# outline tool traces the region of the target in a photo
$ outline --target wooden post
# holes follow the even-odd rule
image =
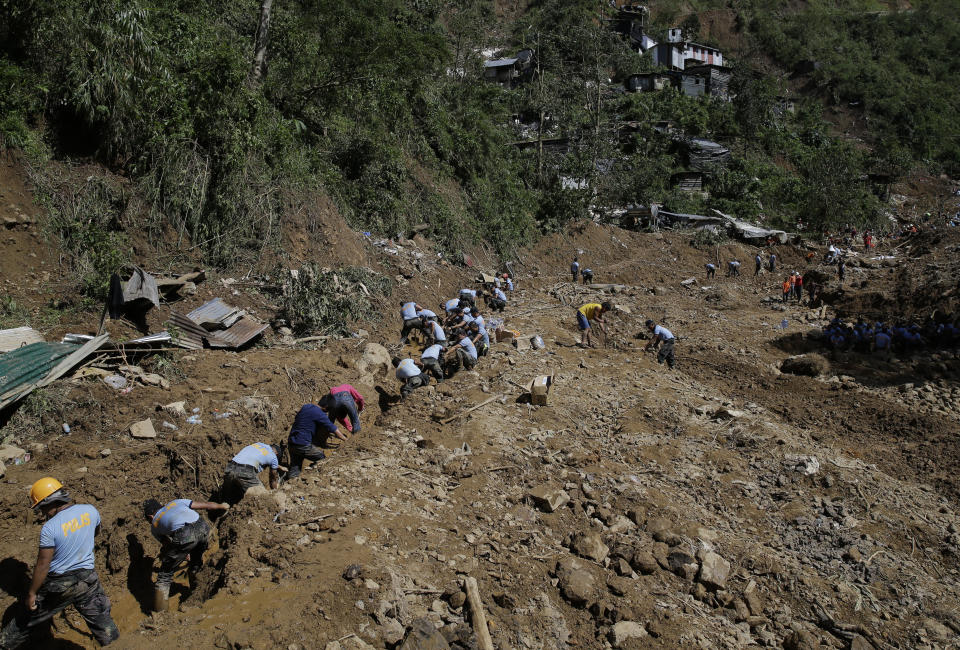
[[[480,596],[476,579],[471,576],[464,576],[464,583],[471,612],[471,619],[478,646],[482,650],[495,650],[487,626],[487,621]]]
[[[266,59],[271,12],[273,0],[262,0],[259,22],[255,38],[255,48],[253,60],[250,72],[248,76],[248,82],[251,86],[259,84],[265,74],[266,64]]]

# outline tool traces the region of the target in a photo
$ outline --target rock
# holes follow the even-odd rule
[[[140,439],[153,439],[157,437],[157,435],[151,420],[147,419],[136,423],[130,426],[130,433],[133,438]]]
[[[950,628],[939,621],[932,618],[926,618],[921,622],[924,628],[930,636],[938,640],[944,641],[953,638],[953,633]],[[863,650],[872,649],[872,647],[868,644],[863,646]]]
[[[815,377],[825,374],[829,368],[829,362],[822,356],[818,354],[807,354],[789,357],[782,362],[780,368],[781,372],[790,374]]]
[[[676,546],[682,542],[682,537],[673,530],[674,521],[663,517],[658,517],[648,521],[646,527],[656,541],[664,543],[670,546]]]
[[[100,455],[105,458],[106,457],[110,456],[113,452],[108,448],[106,448],[100,451]]]
[[[145,384],[153,386],[160,386],[164,388],[168,388],[170,383],[160,375],[155,373],[141,373],[138,378]]]
[[[701,564],[699,574],[697,580],[709,588],[716,590],[724,588],[730,573],[730,563],[719,555],[713,552],[704,552],[701,557]]]
[[[184,400],[163,405],[160,409],[176,417],[186,417],[187,415]]]
[[[556,574],[559,580],[559,586],[563,597],[576,606],[584,607],[593,600],[596,592],[595,578],[581,561],[573,557],[567,557],[557,563]]]
[[[862,636],[858,635],[851,640],[849,648],[852,650],[874,650],[874,646]],[[949,638],[950,629],[947,629],[948,636],[942,638]]]
[[[398,643],[403,639],[405,631],[404,626],[395,619],[389,618],[378,628],[379,635],[389,647]]]
[[[639,573],[645,575],[649,575],[654,573],[658,570],[659,566],[657,561],[649,551],[639,550],[634,553],[630,561],[631,566]]]
[[[609,526],[609,532],[615,534],[630,531],[636,527],[635,523],[622,515],[616,515],[613,519]]]
[[[633,583],[629,578],[621,577],[610,577],[607,581],[607,585],[612,593],[618,596],[624,596],[629,592]]]
[[[727,408],[720,408],[713,412],[713,418],[719,420],[733,420],[742,418],[746,415],[745,411]]]
[[[352,564],[345,568],[342,574],[342,576],[345,580],[350,581],[356,578],[361,577],[363,573],[363,569],[362,565],[356,564]]]
[[[627,561],[621,558],[616,561],[614,568],[618,575],[623,576],[628,576],[632,575],[633,571],[632,567]]]
[[[609,553],[609,548],[605,545],[597,534],[579,534],[575,536],[571,545],[571,549],[579,555],[587,558],[599,563],[602,563]]]
[[[428,618],[417,618],[411,625],[410,629],[399,650],[449,650],[449,644],[443,636]]]
[[[562,489],[558,487],[544,484],[533,489],[529,493],[529,495],[536,505],[544,512],[553,512],[567,504],[570,500],[570,496]]]
[[[698,570],[697,561],[687,553],[680,551],[672,551],[667,557],[667,561],[669,570],[680,577],[690,580],[693,580],[696,575]]]
[[[379,344],[370,342],[365,346],[364,351],[360,359],[355,362],[356,369],[363,375],[375,375],[388,372],[392,366],[390,354],[386,348]]]
[[[334,643],[339,643],[339,648],[343,650],[373,650],[373,647],[365,642],[357,636],[353,635]]]
[[[0,446],[0,462],[7,463],[14,465],[19,463],[27,454],[26,450],[10,445]]]
[[[618,621],[612,628],[609,634],[608,638],[611,644],[615,648],[625,648],[630,640],[637,639],[645,639],[648,635],[646,629],[638,623],[631,621]]]

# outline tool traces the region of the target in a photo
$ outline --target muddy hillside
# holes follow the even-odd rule
[[[432,308],[473,282],[478,270],[441,264],[424,240],[381,245],[351,233],[358,253],[398,279],[390,299],[377,307],[384,318],[358,323],[352,336],[300,341],[281,326],[239,350],[172,350],[131,361],[106,357],[53,383],[5,420],[9,458],[1,494],[2,606],[9,617],[34,565],[39,527],[27,507],[27,488],[39,477],[53,475],[103,514],[96,561],[122,635],[115,647],[324,648],[483,648],[482,619],[495,648],[955,648],[960,630],[958,428],[960,420],[957,349],[916,350],[886,357],[828,350],[820,334],[835,316],[895,319],[954,307],[959,271],[956,233],[886,244],[851,267],[842,288],[830,266],[806,265],[806,250],[777,246],[782,270],[820,270],[829,300],[818,306],[780,300],[781,271],[752,274],[753,247],[732,243],[698,250],[684,233],[640,234],[591,224],[545,240],[514,263],[516,286],[501,317],[518,342],[496,341],[478,366],[400,399],[390,355],[420,356],[415,340],[400,349],[398,303],[410,299]],[[216,499],[226,462],[246,444],[284,440],[297,409],[340,383],[353,383],[367,400],[362,432],[328,451],[328,458],[272,492],[249,496],[212,522],[216,538],[194,591],[178,576],[168,613],[150,614],[157,545],[140,513],[144,499]],[[13,284],[6,260],[18,256],[17,297],[36,317],[56,292],[56,258],[31,245],[33,229],[27,214],[4,230],[4,281]],[[269,323],[275,304],[257,286],[209,272],[193,293],[151,315],[158,323],[219,297]],[[574,308],[601,299],[612,302],[608,332],[592,350],[579,348]],[[81,619],[70,609],[34,647],[95,647]],[[645,349],[649,317],[676,334],[676,369],[670,370]],[[40,328],[46,340],[96,331],[98,315],[80,311]],[[741,277],[704,278],[704,264],[736,258],[747,261]],[[595,271],[594,285],[573,284],[566,269],[574,253]],[[545,404],[534,405],[526,389],[537,376],[552,377]],[[116,341],[136,335],[130,325],[108,319],[106,330]],[[150,419],[156,437],[133,438],[130,425]],[[103,380],[118,375],[126,380],[121,390]]]

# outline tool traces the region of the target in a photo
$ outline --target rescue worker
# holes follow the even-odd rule
[[[706,279],[710,279],[715,277],[716,270],[716,266],[712,263],[708,263],[705,265],[706,273]]]
[[[775,272],[776,266],[777,256],[772,251],[769,256],[768,261],[769,266],[768,267],[771,273]]]
[[[593,279],[593,271],[589,268],[584,268],[581,274],[583,284],[587,284],[592,283]]]
[[[728,262],[728,268],[727,277],[739,277],[740,273],[740,264],[739,260],[735,259]]]
[[[589,303],[582,306],[576,311],[578,327],[581,332],[580,347],[589,347],[592,345],[591,338],[591,321],[596,323],[605,334],[607,333],[605,321],[603,319],[603,315],[612,309],[611,303],[606,301],[602,303]]]
[[[18,611],[0,633],[0,648],[13,649],[23,646],[38,629],[71,604],[85,621],[91,633],[101,646],[108,645],[119,637],[119,631],[111,616],[111,604],[102,587],[95,569],[94,540],[100,529],[101,518],[96,508],[85,504],[75,504],[69,493],[56,478],[46,477],[33,483],[30,491],[31,507],[41,512],[45,520],[40,532],[38,554],[31,582],[25,595],[22,611]]]
[[[656,325],[653,320],[648,319],[645,324],[649,332],[653,333],[653,338],[647,343],[644,349],[647,352],[651,347],[658,350],[657,361],[661,364],[666,362],[669,368],[673,369],[675,365],[674,347],[675,341],[674,335],[667,329],[660,325]]]
[[[207,550],[211,530],[210,525],[196,512],[202,510],[228,510],[230,505],[223,503],[200,502],[187,499],[176,499],[164,505],[154,499],[149,499],[143,503],[143,512],[146,519],[151,526],[151,533],[162,544],[159,555],[160,565],[155,586],[153,609],[158,612],[167,611],[169,594],[174,574],[184,560],[188,561],[187,575],[191,590],[196,589],[196,576],[203,563],[203,553]]]
[[[408,397],[415,389],[429,384],[429,377],[422,373],[420,365],[416,363],[413,359],[405,359],[401,361],[398,357],[394,357],[391,362],[396,369],[396,377],[403,382],[401,389],[401,399]]]
[[[803,277],[796,271],[794,272],[795,276],[794,289],[796,299],[799,304],[802,301],[803,287]]]
[[[787,303],[789,299],[792,289],[789,278],[784,280],[782,287],[782,302]]]
[[[841,257],[838,263],[838,279],[840,284],[842,285],[845,279],[845,275],[846,265],[845,258]]]
[[[261,442],[256,442],[245,447],[229,461],[224,472],[223,483],[221,490],[221,497],[230,503],[236,504],[243,498],[247,490],[254,487],[263,487],[259,475],[265,467],[269,469],[269,483],[270,489],[277,489],[279,482],[279,458],[282,454],[279,446]]]
[[[322,397],[318,401],[318,406],[325,411],[330,419],[336,423],[340,424],[349,432],[353,434],[359,433],[361,429],[359,414],[365,409],[365,400],[351,384],[343,384],[331,388],[329,394]],[[345,441],[346,436],[338,431],[338,437]]]
[[[579,274],[580,265],[576,256],[575,256],[571,264],[570,269],[573,284],[577,282]]]
[[[401,317],[403,321],[403,325],[401,333],[400,345],[404,345],[407,342],[410,332],[416,329],[422,331],[423,327],[421,319],[418,315],[423,309],[420,305],[412,301],[401,303]]]
[[[755,257],[755,277],[759,275],[763,265],[763,261],[760,253],[758,252]]]
[[[431,345],[437,343],[445,343],[447,339],[444,329],[438,321],[428,321],[424,320],[424,332],[426,336],[428,345]]]
[[[475,319],[469,326],[468,335],[476,348],[478,356],[486,356],[489,349],[489,336],[481,321]]]
[[[511,291],[510,292],[514,291],[514,285],[512,277],[507,274],[503,274],[506,281],[506,285],[507,291]]]
[[[503,312],[507,303],[507,298],[505,293],[499,288],[495,288],[492,293],[488,298],[487,303],[491,310]]]
[[[466,333],[461,333],[461,337],[458,343],[452,349],[461,365],[465,370],[472,370],[476,365],[478,358],[478,352],[473,342]]]
[[[331,435],[335,435],[342,440],[346,437],[339,433],[336,426],[327,415],[325,411],[315,404],[304,404],[296,415],[288,437],[288,446],[290,457],[290,466],[287,476],[288,480],[298,477],[302,470],[304,460],[317,461],[325,459],[326,455],[320,445],[325,444],[327,439]]]
[[[439,384],[443,382],[444,376],[442,367],[445,351],[443,346],[439,344],[435,344],[428,347],[421,355],[421,365],[425,371],[431,374]]]
[[[459,293],[459,298],[462,304],[466,302],[466,306],[475,307],[476,303],[476,298],[477,294],[476,290],[467,288],[462,288]]]

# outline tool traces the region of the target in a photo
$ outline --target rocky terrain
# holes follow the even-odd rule
[[[543,349],[497,343],[476,368],[400,402],[389,362],[398,334],[394,302],[409,298],[434,306],[477,272],[434,263],[426,245],[408,241],[392,251],[363,242],[363,254],[400,277],[383,319],[352,338],[292,346],[277,332],[243,352],[207,351],[170,353],[169,387],[140,385],[124,395],[94,377],[73,377],[48,389],[56,409],[11,441],[33,454],[29,462],[7,467],[0,512],[3,606],[6,611],[25,587],[39,531],[26,507],[26,490],[39,476],[54,475],[104,515],[97,560],[122,635],[116,647],[480,648],[463,578],[476,578],[490,636],[495,648],[957,648],[960,618],[957,446],[960,365],[956,349],[879,362],[858,355],[824,356],[813,376],[780,371],[785,358],[826,352],[808,335],[868,292],[885,307],[915,313],[895,277],[921,278],[933,262],[942,295],[957,284],[956,238],[945,237],[912,256],[899,248],[896,268],[871,263],[852,269],[855,285],[825,311],[767,301],[778,292],[779,275],[703,281],[702,264],[716,256],[751,259],[753,248],[734,243],[699,251],[685,234],[638,234],[592,224],[545,240],[522,256],[504,325],[527,339],[540,334]],[[151,566],[158,548],[138,513],[145,497],[207,499],[215,494],[224,464],[238,449],[256,440],[280,441],[299,406],[341,382],[354,383],[368,399],[363,432],[331,452],[330,458],[273,493],[250,496],[214,522],[217,537],[197,592],[175,591],[171,612],[150,615]],[[600,297],[615,302],[611,333],[597,349],[578,349],[573,307]],[[661,320],[680,337],[674,372],[643,351],[643,320]],[[94,647],[80,618],[71,611],[55,619],[51,637],[37,647]],[[219,294],[269,313],[269,300],[250,288],[231,288],[212,275],[189,306]],[[594,268],[606,291],[566,282],[565,263],[575,251]],[[554,376],[547,406],[532,406],[525,390],[534,376]],[[129,425],[149,416],[157,427],[157,439],[131,439]],[[26,225],[7,226],[5,245],[20,247]],[[779,255],[787,267],[802,264],[803,252],[782,246]],[[59,322],[49,335],[78,330],[78,323]],[[934,303],[918,294],[915,314]],[[202,424],[185,421],[199,407]]]

